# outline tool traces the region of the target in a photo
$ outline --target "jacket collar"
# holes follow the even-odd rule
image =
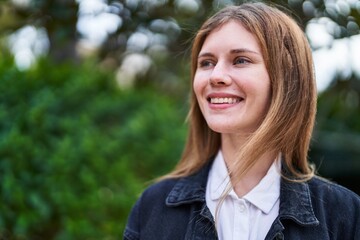
[[[179,179],[173,188],[168,195],[166,202],[166,206],[178,206],[184,204],[189,204],[195,202],[205,202],[205,196],[207,180],[210,168],[212,164],[213,160],[212,158],[209,162],[196,173],[190,176]]]
[[[281,182],[280,193],[280,200],[279,219],[291,219],[299,224],[306,225],[318,225],[319,222],[314,213],[314,212],[311,200],[311,195],[308,184],[307,182],[291,182],[283,178],[282,178]]]
[[[309,188],[308,183],[304,182],[292,182],[282,178],[280,185],[280,200],[279,219],[291,219],[299,224],[308,226],[313,225],[318,225],[319,222],[314,213],[310,195],[311,195]],[[208,175],[213,159],[210,160],[200,171],[190,176],[179,179],[166,198],[166,205],[170,207],[174,207],[186,204],[190,204],[196,202],[206,202],[205,197],[206,187]]]

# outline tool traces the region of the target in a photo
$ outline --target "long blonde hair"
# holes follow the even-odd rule
[[[240,149],[237,162],[232,176],[237,180],[250,169],[263,154],[269,151],[282,152],[283,163],[295,180],[303,181],[312,177],[314,172],[308,161],[308,152],[316,114],[316,101],[317,95],[311,51],[307,40],[303,32],[294,20],[283,12],[274,7],[269,6],[263,3],[247,3],[239,6],[230,6],[221,10],[205,22],[196,35],[193,42],[191,60],[191,81],[193,81],[197,66],[198,55],[206,38],[212,31],[230,20],[237,21],[256,37],[261,48],[271,83],[271,102],[266,116],[256,131],[249,137],[247,141]],[[221,143],[220,134],[213,131],[209,128],[200,110],[194,91],[191,90],[190,109],[188,114],[189,130],[186,144],[181,159],[174,170],[163,178],[181,177],[193,174],[206,164],[219,150]]]

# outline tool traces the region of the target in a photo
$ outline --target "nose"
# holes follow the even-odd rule
[[[230,75],[228,74],[228,70],[226,66],[222,63],[218,62],[213,69],[210,76],[210,84],[214,86],[223,86],[230,85],[232,80],[231,79]]]

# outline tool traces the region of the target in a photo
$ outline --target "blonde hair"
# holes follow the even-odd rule
[[[238,157],[241,161],[236,161],[233,181],[237,180],[251,168],[262,155],[269,151],[282,153],[282,164],[296,181],[303,181],[312,177],[314,172],[308,161],[308,152],[316,114],[316,88],[311,51],[307,40],[303,32],[294,20],[283,12],[274,7],[269,6],[263,3],[248,3],[238,6],[230,6],[221,10],[205,22],[197,33],[193,42],[191,60],[191,80],[193,81],[197,66],[198,55],[207,36],[215,29],[231,20],[237,21],[256,37],[261,48],[264,59],[271,83],[271,103],[264,119],[256,131],[251,135],[240,149]],[[205,165],[219,150],[221,143],[220,134],[213,131],[209,128],[200,110],[194,91],[191,90],[190,108],[187,119],[189,123],[189,130],[186,144],[181,159],[174,170],[163,178],[181,177],[193,174]]]

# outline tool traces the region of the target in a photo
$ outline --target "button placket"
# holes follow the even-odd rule
[[[239,212],[242,213],[246,212],[247,208],[246,203],[242,200],[240,201],[239,201],[237,205],[238,205]]]

